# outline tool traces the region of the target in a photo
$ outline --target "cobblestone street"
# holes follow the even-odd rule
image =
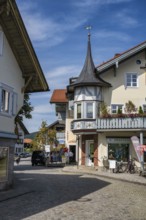
[[[21,220],[19,219],[31,220],[83,220],[87,219],[94,220],[146,220],[146,210],[145,206],[146,202],[146,186],[110,179],[83,174],[79,174],[63,173],[61,168],[48,168],[39,166],[35,167],[31,166],[29,159],[25,159],[20,162],[21,165],[15,166],[15,172],[14,176],[15,178],[14,189],[0,193],[0,220]]]

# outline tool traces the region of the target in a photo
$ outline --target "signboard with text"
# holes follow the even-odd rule
[[[45,145],[45,152],[48,153],[50,152],[50,145]]]

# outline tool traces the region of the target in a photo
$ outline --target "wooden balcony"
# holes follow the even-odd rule
[[[118,130],[123,129],[121,130],[126,129],[124,130],[128,129],[136,129],[134,130],[141,129],[146,129],[146,117],[131,117],[133,118],[129,117],[130,118],[126,117],[128,118],[99,118],[96,120],[97,126],[97,130],[101,130],[114,129],[120,129]]]

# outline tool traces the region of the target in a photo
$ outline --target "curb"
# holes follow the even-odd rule
[[[101,175],[97,173],[96,174],[91,172],[83,171],[78,171],[70,170],[66,170],[62,169],[62,172],[74,173],[82,175],[85,174],[94,176],[99,177],[101,177],[109,179],[118,180],[118,181],[131,183],[139,185],[145,185],[146,187],[146,183],[145,183],[138,181],[131,180],[125,179],[120,178],[111,176],[103,175],[104,174]]]

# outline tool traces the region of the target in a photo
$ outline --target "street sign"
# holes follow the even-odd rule
[[[50,145],[45,145],[45,152],[49,153],[50,151]]]

